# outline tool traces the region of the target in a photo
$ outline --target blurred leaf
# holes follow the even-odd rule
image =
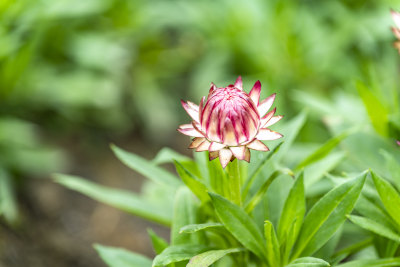
[[[179,162],[178,161],[174,161],[176,169],[178,174],[186,185],[202,202],[206,202],[210,201],[210,198],[207,192],[208,192],[206,185],[191,173]]]
[[[191,161],[191,159],[190,158],[179,153],[170,148],[166,147],[164,147],[158,152],[156,156],[152,161],[152,163],[159,165],[160,164],[168,163],[172,163],[175,161],[180,161],[178,162],[185,161]]]
[[[306,208],[305,198],[304,191],[304,173],[302,172],[296,179],[287,197],[279,220],[278,229],[278,238],[281,243],[284,247],[282,250],[284,259],[287,260],[288,256],[297,237],[301,227]],[[290,240],[285,240],[286,238],[290,238]],[[291,226],[294,228],[290,231]],[[290,236],[287,232],[291,232]]]
[[[193,233],[202,230],[208,229],[210,228],[215,229],[219,229],[222,227],[223,229],[223,224],[219,223],[209,222],[211,223],[197,224],[193,224],[187,225],[185,226],[180,229],[179,233]]]
[[[359,266],[366,267],[396,267],[400,265],[400,258],[387,258],[385,259],[365,259],[352,261],[345,263],[337,265],[335,266],[338,267],[361,267]]]
[[[354,129],[350,129],[337,136],[334,137],[329,140],[310,155],[298,164],[295,170],[299,170],[307,166],[324,158],[344,139],[352,133],[354,132]]]
[[[117,157],[125,164],[129,167],[138,172],[157,183],[170,187],[171,186],[176,187],[181,185],[180,181],[172,174],[140,157],[140,156],[125,151],[121,149],[114,145],[111,146],[111,147]]]
[[[399,176],[400,170],[400,165],[399,161],[395,159],[394,155],[385,150],[381,150],[381,153],[384,157],[386,161],[386,167],[389,172],[390,176],[391,176],[391,180],[397,188],[397,190],[400,190],[400,174]]]
[[[238,206],[230,202],[226,199],[218,195],[213,193],[209,193],[211,198],[217,214],[228,231],[241,243],[248,249],[258,256],[261,259],[265,261],[266,259],[264,253],[266,249],[264,240],[262,235],[253,219],[244,211]]]
[[[345,157],[345,153],[341,152],[332,152],[324,158],[306,167],[304,170],[305,175],[306,179],[305,183],[305,187],[309,187],[317,182],[325,175],[339,164],[342,162]]]
[[[347,182],[333,189],[319,200],[308,213],[304,220],[299,236],[291,256],[292,259],[296,259],[300,255],[310,255],[326,243],[336,231],[344,222],[347,214],[351,212],[357,200],[365,181],[366,173],[363,173],[358,177]]]
[[[110,267],[152,267],[152,261],[146,257],[141,255],[124,249],[113,247],[103,246],[95,243],[94,247],[104,262]]]
[[[275,230],[271,222],[269,221],[265,221],[264,226],[264,234],[266,241],[266,255],[270,266],[280,266],[280,247],[276,234]]]
[[[201,241],[203,233],[194,233],[192,234],[180,233],[180,229],[185,226],[190,224],[194,224],[198,223],[198,217],[199,213],[198,210],[198,206],[195,200],[196,200],[189,189],[185,187],[180,187],[177,192],[175,196],[174,205],[174,209],[172,225],[171,230],[171,245],[179,245],[192,243],[195,244],[199,244],[203,241]]]
[[[391,184],[378,176],[373,172],[371,172],[371,175],[373,179],[376,188],[385,207],[387,211],[392,218],[397,224],[398,227],[400,227],[400,195]]]
[[[201,245],[186,244],[184,245],[179,245],[171,246],[165,249],[161,254],[156,256],[153,261],[153,267],[162,266],[163,266],[167,265],[171,263],[178,262],[191,259],[193,257],[207,250],[208,248],[207,246]]]
[[[11,224],[16,222],[17,220],[18,214],[16,201],[13,183],[10,176],[9,175],[4,169],[0,168],[0,215],[3,215],[7,221]]]
[[[168,242],[166,241],[162,238],[157,235],[151,228],[147,229],[148,235],[150,236],[153,248],[156,254],[160,254],[163,250],[169,246]]]
[[[228,254],[235,253],[243,251],[243,249],[241,248],[230,248],[232,249],[218,250],[212,250],[204,252],[191,258],[189,262],[186,266],[189,267],[206,267],[212,265],[212,264]]]
[[[295,260],[288,265],[285,266],[287,267],[327,267],[331,266],[329,263],[323,260],[318,258],[308,257],[302,257],[304,258],[299,258]]]
[[[370,119],[376,131],[383,136],[387,136],[388,132],[388,111],[385,105],[381,102],[379,98],[373,94],[373,93],[366,85],[359,81],[356,84],[357,89],[360,96],[368,113]]]
[[[122,210],[161,224],[168,226],[171,224],[172,218],[172,210],[167,206],[161,206],[150,203],[133,193],[123,190],[110,188],[99,185],[79,177],[61,174],[57,174],[53,176],[55,181],[70,189],[77,191],[94,199]]]
[[[378,223],[372,219],[366,218],[360,216],[352,215],[348,215],[348,217],[352,222],[361,227],[367,230],[375,233],[382,236],[400,243],[400,235],[392,230],[383,225]]]

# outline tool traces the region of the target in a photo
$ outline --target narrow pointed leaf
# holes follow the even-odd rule
[[[376,175],[375,173],[371,172],[372,177],[376,188],[385,207],[385,208],[394,221],[396,222],[399,228],[400,228],[400,195],[392,185],[388,182]]]
[[[95,243],[94,247],[104,262],[110,267],[152,267],[152,262],[149,258],[127,250],[120,248],[104,246]]]
[[[296,179],[293,185],[285,202],[281,215],[278,226],[278,240],[283,241],[290,228],[296,220],[296,226],[293,230],[293,238],[295,241],[300,230],[305,212],[306,207],[304,191],[304,175],[302,172]],[[291,250],[291,247],[287,247],[286,249]]]
[[[13,185],[12,180],[8,173],[0,167],[0,215],[3,215],[8,222],[11,223],[16,222],[18,216],[17,207]]]
[[[351,261],[343,264],[336,265],[336,267],[386,267],[396,267],[400,266],[400,257],[396,257],[398,258],[375,259],[367,259]]]
[[[243,249],[241,248],[231,248],[233,249],[217,250],[212,250],[204,252],[191,258],[189,262],[186,266],[189,267],[206,267],[212,265],[212,264],[228,254],[235,253],[243,251]]]
[[[387,227],[383,225],[378,223],[375,221],[371,219],[359,216],[353,215],[348,215],[348,218],[355,224],[369,231],[373,232],[377,234],[385,237],[392,240],[400,243],[400,234],[395,232],[394,230]]]
[[[211,201],[210,200],[210,198],[208,194],[208,190],[205,184],[201,181],[193,174],[183,166],[180,162],[176,161],[174,161],[177,173],[178,173],[182,180],[193,193],[203,202]]]
[[[298,258],[288,265],[285,266],[288,267],[329,267],[330,265],[329,263],[323,260],[318,258],[308,257],[304,257],[302,258]]]
[[[197,224],[193,224],[187,225],[181,228],[179,232],[182,233],[195,233],[195,232],[207,229],[216,229],[225,227],[222,225],[224,224],[211,222],[212,223]]]
[[[213,193],[209,193],[211,198],[217,214],[221,221],[229,232],[242,244],[260,258],[266,261],[264,253],[266,249],[263,237],[256,224],[252,218],[243,210],[238,206],[230,202],[226,199],[218,195]]]
[[[272,224],[270,221],[265,221],[264,226],[264,233],[266,240],[266,249],[267,247],[266,253],[268,261],[271,267],[272,266],[280,266],[280,246],[277,238],[276,233]]]
[[[171,263],[180,262],[186,260],[188,260],[197,255],[207,250],[208,248],[209,247],[202,245],[186,244],[184,245],[179,245],[171,246],[167,248],[160,254],[155,257],[153,261],[153,267],[163,266],[167,265]]]
[[[153,248],[156,254],[160,254],[163,250],[169,246],[168,242],[166,241],[162,238],[157,235],[152,229],[148,229],[147,231],[152,243]]]
[[[294,259],[301,255],[306,256],[310,255],[324,245],[329,240],[339,227],[343,224],[346,219],[346,215],[351,212],[357,200],[365,181],[366,174],[364,173],[358,177],[347,182],[333,189],[329,192],[316,203],[305,218],[297,241],[292,254],[292,259]]]
[[[152,180],[157,183],[170,187],[178,187],[181,183],[174,175],[163,169],[135,154],[126,151],[113,145],[111,147],[117,157],[126,165],[132,169],[138,172],[144,176]]]
[[[101,202],[152,221],[168,226],[171,224],[172,214],[172,207],[168,208],[151,203],[141,198],[137,195],[131,192],[123,190],[110,188],[102,186],[79,177],[67,175],[58,174],[53,176],[55,181],[70,189],[81,193]]]
[[[192,160],[188,157],[179,153],[172,149],[167,147],[166,147],[164,148],[163,148],[158,152],[156,156],[152,161],[153,164],[160,164],[169,163],[173,163],[174,160],[181,161],[188,161]]]

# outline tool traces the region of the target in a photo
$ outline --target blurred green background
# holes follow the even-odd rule
[[[388,147],[399,135],[398,73],[400,59],[392,44],[390,8],[400,8],[398,1],[382,0],[327,1],[307,0],[300,1],[224,0],[179,1],[175,0],[1,0],[0,5],[0,210],[3,220],[0,236],[0,257],[7,266],[50,266],[52,260],[76,266],[102,266],[95,260],[91,250],[80,253],[71,249],[71,244],[80,243],[85,247],[100,240],[112,240],[113,245],[137,246],[134,235],[123,244],[118,244],[120,227],[115,227],[106,234],[89,233],[86,228],[89,213],[105,207],[80,207],[87,199],[53,185],[48,181],[29,178],[48,177],[53,172],[75,172],[111,185],[137,189],[140,185],[140,177],[132,177],[113,157],[107,146],[111,142],[151,158],[164,145],[188,154],[187,139],[176,132],[177,126],[190,120],[179,103],[181,98],[197,103],[208,92],[210,81],[221,87],[233,82],[238,75],[242,75],[247,92],[258,78],[262,83],[262,97],[277,92],[277,111],[289,119],[304,109],[308,109],[309,119],[300,136],[299,145],[323,142],[345,128],[365,123],[368,132],[382,139]],[[31,226],[41,227],[55,236],[36,249],[24,247],[37,238]],[[59,248],[53,257],[52,248],[65,239],[65,250]],[[148,254],[149,247],[145,246],[131,249]],[[27,253],[26,260],[18,258],[18,250]],[[115,214],[120,224],[128,219]],[[69,230],[71,217],[76,228]],[[144,224],[139,218],[135,225]],[[101,214],[113,213],[108,209]]]

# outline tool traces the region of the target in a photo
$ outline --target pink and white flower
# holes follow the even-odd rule
[[[268,112],[274,102],[276,94],[273,94],[260,102],[261,82],[257,81],[249,93],[244,92],[242,87],[243,85],[240,75],[233,86],[232,84],[224,88],[217,87],[212,83],[207,99],[203,97],[200,102],[199,106],[189,101],[185,102],[181,101],[183,107],[193,120],[191,124],[184,124],[179,127],[178,131],[186,135],[195,137],[189,147],[198,151],[209,151],[209,159],[212,160],[218,157],[223,168],[225,168],[229,162],[235,158],[242,160],[250,161],[250,149],[262,151],[269,151],[269,148],[260,140],[275,140],[283,137],[280,133],[270,130],[268,127],[279,121],[284,116],[275,116],[276,108]]]
[[[399,41],[394,42],[394,46],[399,52],[400,54],[400,12],[398,12],[391,10],[392,17],[395,23],[396,27],[392,27],[392,30],[394,34],[398,40]]]

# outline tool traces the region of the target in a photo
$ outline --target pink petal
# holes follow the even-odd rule
[[[219,156],[220,162],[223,168],[225,168],[230,161],[232,157],[232,153],[231,150],[224,148],[219,151]]]
[[[396,140],[397,145],[399,145],[400,147],[400,141],[398,140]]]
[[[211,83],[210,90],[209,89],[209,94],[210,94],[215,90],[217,89],[216,85],[213,83]]]
[[[277,116],[275,116],[270,119],[263,127],[268,127],[276,123],[282,119],[284,117],[281,115]]]
[[[214,142],[213,141],[209,147],[209,151],[214,152],[212,151],[217,151],[225,147],[227,145],[220,143]]]
[[[192,142],[189,146],[190,149],[197,148],[201,143],[205,141],[205,138],[201,137],[198,137],[194,138]]]
[[[256,137],[259,140],[275,140],[280,138],[283,136],[280,133],[272,131],[269,129],[260,129],[259,132]]]
[[[243,90],[243,84],[241,76],[238,76],[237,80],[235,82],[234,87],[239,88],[237,89]]]
[[[276,94],[275,93],[273,94],[262,101],[258,106],[258,110],[260,117],[263,117],[271,107],[275,99]]]
[[[241,160],[244,160],[245,158],[245,153],[246,147],[244,146],[240,146],[236,147],[230,147],[230,149],[235,157]]]
[[[177,130],[183,134],[194,137],[204,137],[204,135],[200,132],[196,130],[193,126],[194,125],[188,124],[183,124],[185,125],[181,125]]]
[[[393,27],[391,28],[393,32],[396,37],[396,38],[400,39],[400,29]]]
[[[397,27],[400,28],[400,13],[393,10],[391,10],[391,14],[394,21]]]
[[[203,96],[200,102],[199,108],[200,124],[202,123],[202,115],[204,106],[205,96]]]
[[[254,85],[249,94],[250,97],[256,106],[259,104],[259,101],[261,89],[261,84],[259,80],[254,84]]]
[[[210,152],[209,155],[209,160],[211,161],[215,159],[216,158],[218,158],[219,154],[219,152],[217,151],[212,151],[214,152]]]
[[[274,108],[274,109],[266,114],[260,121],[260,128],[264,128],[265,126],[265,124],[267,124],[271,118],[272,118],[276,111],[276,108]]]
[[[248,162],[249,164],[251,155],[250,152],[250,151],[247,147],[245,150],[245,156],[244,160]]]
[[[207,151],[210,145],[210,142],[208,140],[204,140],[197,148],[196,151],[199,152],[203,151]]]
[[[192,119],[196,121],[197,122],[199,122],[199,117],[198,106],[190,102],[187,103],[182,100],[181,99],[181,103],[183,107]],[[197,106],[197,111],[196,109]]]
[[[255,140],[246,146],[250,149],[262,151],[269,151],[269,148],[262,142],[256,139],[257,140]]]

